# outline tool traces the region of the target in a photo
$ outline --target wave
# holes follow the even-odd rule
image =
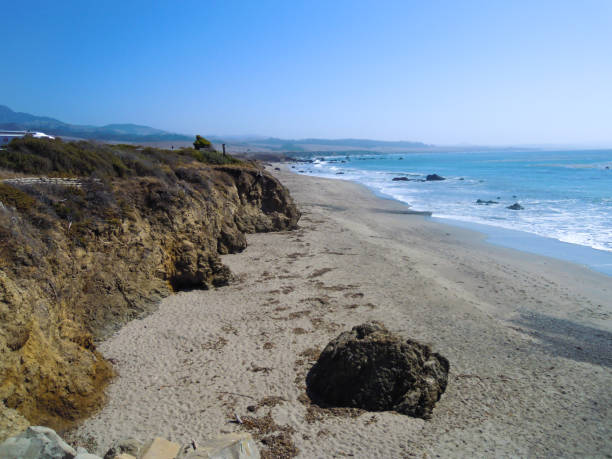
[[[463,170],[452,170],[451,165],[430,160],[414,168],[415,161],[399,161],[395,158],[383,157],[361,162],[348,161],[343,164],[319,160],[302,168],[310,175],[355,181],[364,185],[381,195],[400,201],[410,206],[413,210],[431,212],[437,217],[522,231],[612,253],[612,197],[595,186],[606,187],[610,182],[587,182],[567,185],[567,177],[544,173],[551,163],[541,163],[534,180],[528,176],[531,161],[509,160],[521,166],[521,174],[514,175],[491,164],[483,169],[483,161],[469,163],[470,169],[459,163]],[[448,180],[438,182],[419,182],[428,174],[440,169],[442,163],[446,168],[443,174]],[[515,211],[506,208],[519,200],[524,210]],[[401,176],[417,181],[391,181],[393,177]],[[495,202],[488,205],[476,204],[477,199]],[[574,164],[576,170],[587,169],[585,164]],[[489,159],[489,163],[506,161],[503,159]],[[607,163],[600,161],[588,164],[600,166]]]

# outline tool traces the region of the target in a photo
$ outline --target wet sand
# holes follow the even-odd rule
[[[284,167],[274,173],[287,185],[303,212],[298,231],[250,235],[245,252],[222,257],[236,277],[231,285],[217,290],[182,292],[164,300],[155,314],[130,323],[99,347],[106,357],[114,359],[119,376],[108,388],[109,404],[73,434],[97,445],[97,452],[103,454],[112,440],[129,436],[144,440],[157,434],[181,443],[248,428],[258,437],[278,436],[294,444],[301,457],[364,457],[604,456],[612,454],[612,278],[573,264],[487,244],[479,233],[433,222],[421,216],[407,214],[403,204],[376,197],[364,187],[348,182],[295,175]],[[451,361],[449,385],[428,422],[390,412],[375,413],[321,410],[309,405],[304,395],[304,377],[317,353],[338,333],[369,320],[380,320],[391,330],[427,343]],[[231,423],[237,413],[246,424]]]

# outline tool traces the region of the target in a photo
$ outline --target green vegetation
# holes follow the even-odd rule
[[[76,142],[64,142],[59,139],[54,140],[26,137],[14,139],[0,156],[0,168],[28,174],[64,176],[96,177],[102,179],[111,179],[117,177],[150,176],[175,178],[172,172],[178,167],[196,161],[201,163],[218,165],[239,163],[239,161],[230,156],[224,156],[212,149],[201,150],[189,148],[178,150],[170,150],[130,145],[120,145],[98,144],[84,141]],[[211,145],[207,140],[199,137],[204,141]]]
[[[239,163],[240,161],[228,155],[224,155],[216,150],[203,150],[189,149],[179,150],[179,154],[188,154],[197,161],[208,164],[214,164],[218,165],[227,164],[232,164]]]
[[[199,135],[196,135],[196,139],[193,144],[195,149],[197,150],[204,149],[211,149],[212,146],[210,141],[209,141],[205,138]]]
[[[197,150],[192,148],[173,150],[127,145],[113,145],[88,142],[64,142],[59,139],[40,139],[24,137],[12,141],[0,155],[0,168],[25,174],[61,177],[80,177],[84,183],[81,187],[75,186],[32,184],[7,184],[0,182],[0,200],[5,206],[15,208],[36,228],[43,230],[54,227],[69,231],[74,237],[74,243],[84,246],[92,236],[111,233],[119,229],[123,220],[131,216],[136,206],[144,206],[154,211],[155,218],[167,219],[166,212],[172,205],[180,206],[187,196],[182,181],[203,189],[208,187],[207,173],[197,166],[201,164],[220,165],[241,164],[238,160],[230,156],[224,156],[212,149]],[[146,178],[146,180],[133,180],[114,185],[112,181],[123,178]],[[137,196],[145,196],[144,200]]]
[[[19,189],[7,184],[0,183],[0,201],[6,206],[14,207],[21,212],[29,211],[36,204],[36,200],[29,195]]]

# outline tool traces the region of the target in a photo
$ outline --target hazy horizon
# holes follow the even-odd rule
[[[429,3],[351,1],[319,2],[163,2],[154,6],[147,2],[106,2],[98,4],[65,1],[6,5],[7,22],[0,31],[7,53],[8,70],[0,75],[0,102],[17,111],[52,117],[68,123],[90,125],[132,122],[178,133],[226,136],[257,136],[299,140],[307,138],[401,140],[440,145],[536,146],[540,145],[612,147],[612,113],[612,2],[593,0],[583,2],[461,2],[438,1]]]
[[[578,148],[586,148],[607,149],[612,148],[612,142],[606,143],[596,143],[598,142],[573,144],[569,143],[536,143],[524,144],[518,143],[496,144],[478,144],[465,142],[454,144],[434,144],[420,141],[419,139],[384,139],[339,137],[321,138],[323,137],[283,138],[272,135],[258,134],[224,134],[210,133],[199,131],[195,132],[173,131],[169,131],[162,126],[147,126],[138,121],[122,122],[111,122],[95,127],[102,127],[127,124],[139,125],[165,131],[174,134],[192,135],[203,134],[207,137],[236,142],[261,141],[272,139],[294,142],[298,142],[308,140],[336,141],[347,140],[372,141],[391,142],[407,142],[422,143],[429,146],[438,147],[464,147],[468,148],[473,147],[512,148],[559,148],[563,149]],[[57,118],[43,114],[37,113],[28,113],[28,114],[42,117]],[[68,124],[85,126],[84,123],[75,122]],[[19,110],[12,111],[24,113]],[[57,119],[64,122],[65,120]]]

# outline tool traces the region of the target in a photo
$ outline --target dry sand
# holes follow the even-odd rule
[[[364,188],[348,182],[299,176],[283,170],[275,173],[288,186],[303,212],[299,231],[251,235],[245,252],[222,257],[236,276],[232,285],[217,290],[184,292],[165,299],[157,312],[142,320],[135,320],[99,347],[104,355],[115,360],[119,376],[108,388],[109,404],[75,431],[76,436],[97,443],[97,453],[103,453],[112,440],[131,436],[143,440],[157,434],[180,443],[246,428],[230,422],[236,413],[250,425],[253,418],[261,418],[253,434],[264,434],[271,422],[273,436],[283,431],[299,450],[299,457],[372,457],[611,456],[612,444],[612,278],[572,264],[489,245],[476,233],[431,222],[420,216],[406,215],[403,204],[378,198]],[[427,422],[390,412],[370,413],[320,411],[304,403],[304,376],[316,355],[331,338],[357,324],[373,319],[382,321],[389,329],[428,343],[452,362],[448,388]]]

